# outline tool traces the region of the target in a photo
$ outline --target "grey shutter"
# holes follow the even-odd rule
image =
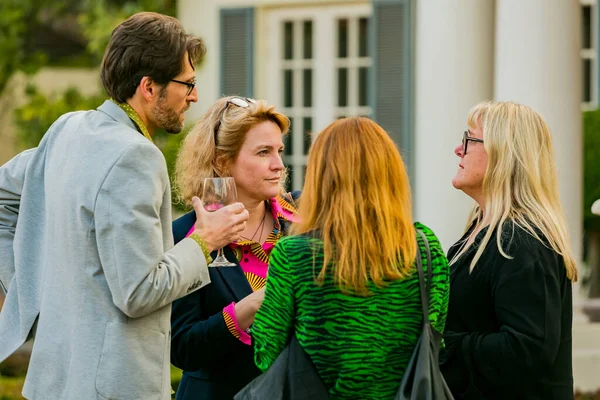
[[[221,24],[220,35],[221,42],[220,47],[220,95],[238,95],[246,97],[253,97],[253,67],[254,51],[253,47],[254,31],[254,12],[253,8],[235,8],[231,9],[222,9],[220,15]]]
[[[600,30],[598,26],[600,23],[600,6],[591,7],[596,9],[596,17],[595,23],[593,17],[592,17],[592,32],[596,32],[596,44],[595,48],[596,56],[596,60],[600,60]],[[593,97],[594,106],[597,107],[600,105],[600,62],[596,62],[596,78],[597,90],[595,100]],[[596,23],[596,27],[593,26]]]
[[[411,0],[373,0],[373,20],[371,31],[371,40],[373,52],[373,71],[371,85],[371,99],[375,119],[390,135],[399,146],[411,180],[414,184],[413,96],[413,71],[414,53],[413,24]]]

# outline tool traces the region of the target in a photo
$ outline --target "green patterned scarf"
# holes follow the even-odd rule
[[[111,99],[114,103],[118,105],[136,125],[143,135],[149,140],[153,142],[152,138],[147,128],[141,119],[136,111],[127,103],[122,103],[118,102],[113,99]]]

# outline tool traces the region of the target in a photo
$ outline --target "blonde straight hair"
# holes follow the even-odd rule
[[[543,118],[530,107],[510,102],[487,102],[476,105],[470,112],[467,123],[471,129],[481,128],[483,135],[484,145],[488,158],[488,163],[483,182],[483,190],[485,202],[485,216],[479,206],[475,206],[468,220],[467,229],[474,223],[476,227],[465,241],[463,247],[449,263],[454,263],[473,245],[474,237],[487,226],[487,230],[470,265],[472,271],[494,233],[496,234],[496,243],[501,254],[508,259],[512,258],[501,246],[501,232],[505,222],[511,222],[523,229],[542,243],[546,241],[552,249],[563,257],[569,280],[577,281],[577,267],[571,251],[564,214],[559,198],[558,183],[551,133]]]
[[[380,126],[368,118],[344,118],[334,122],[318,135],[309,152],[305,182],[299,207],[299,222],[292,226],[292,234],[300,234],[320,230],[323,243],[324,260],[316,280],[323,285],[328,269],[343,292],[352,291],[359,295],[369,295],[367,285],[369,281],[380,287],[392,280],[401,279],[409,275],[417,250],[415,234],[411,216],[411,196],[408,177],[403,162],[394,142]]]
[[[283,135],[287,134],[290,124],[289,119],[284,115],[276,111],[275,107],[261,100],[250,102],[248,107],[241,107],[230,103],[225,112],[221,112],[230,99],[238,96],[228,96],[220,99],[208,109],[202,118],[197,121],[185,138],[178,153],[175,168],[175,185],[180,201],[189,205],[193,196],[201,197],[204,178],[227,176],[230,166],[234,163],[245,140],[247,132],[252,128],[262,122],[271,121],[278,125]],[[287,173],[284,169],[280,183],[280,190],[283,194]],[[216,144],[214,130],[220,117],[221,123],[217,133]]]

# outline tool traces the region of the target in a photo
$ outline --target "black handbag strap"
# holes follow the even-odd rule
[[[417,233],[422,239],[425,245],[426,250],[427,272],[427,282],[425,280],[422,262],[421,250],[417,239],[417,254],[416,260],[417,270],[419,277],[420,290],[424,321],[424,325],[429,323],[429,305],[431,285],[432,278],[431,257],[430,249],[428,241],[425,235],[421,230],[417,229]]]

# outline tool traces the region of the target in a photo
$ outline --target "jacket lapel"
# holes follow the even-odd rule
[[[113,119],[118,122],[126,125],[137,131],[138,130],[134,123],[120,107],[111,100],[106,100],[101,106],[96,109],[104,113]]]
[[[225,256],[228,260],[236,263],[236,267],[219,267],[215,268],[232,293],[236,303],[253,292],[253,291],[247,279],[244,274],[242,269],[237,259],[230,248],[227,246],[223,250]]]

